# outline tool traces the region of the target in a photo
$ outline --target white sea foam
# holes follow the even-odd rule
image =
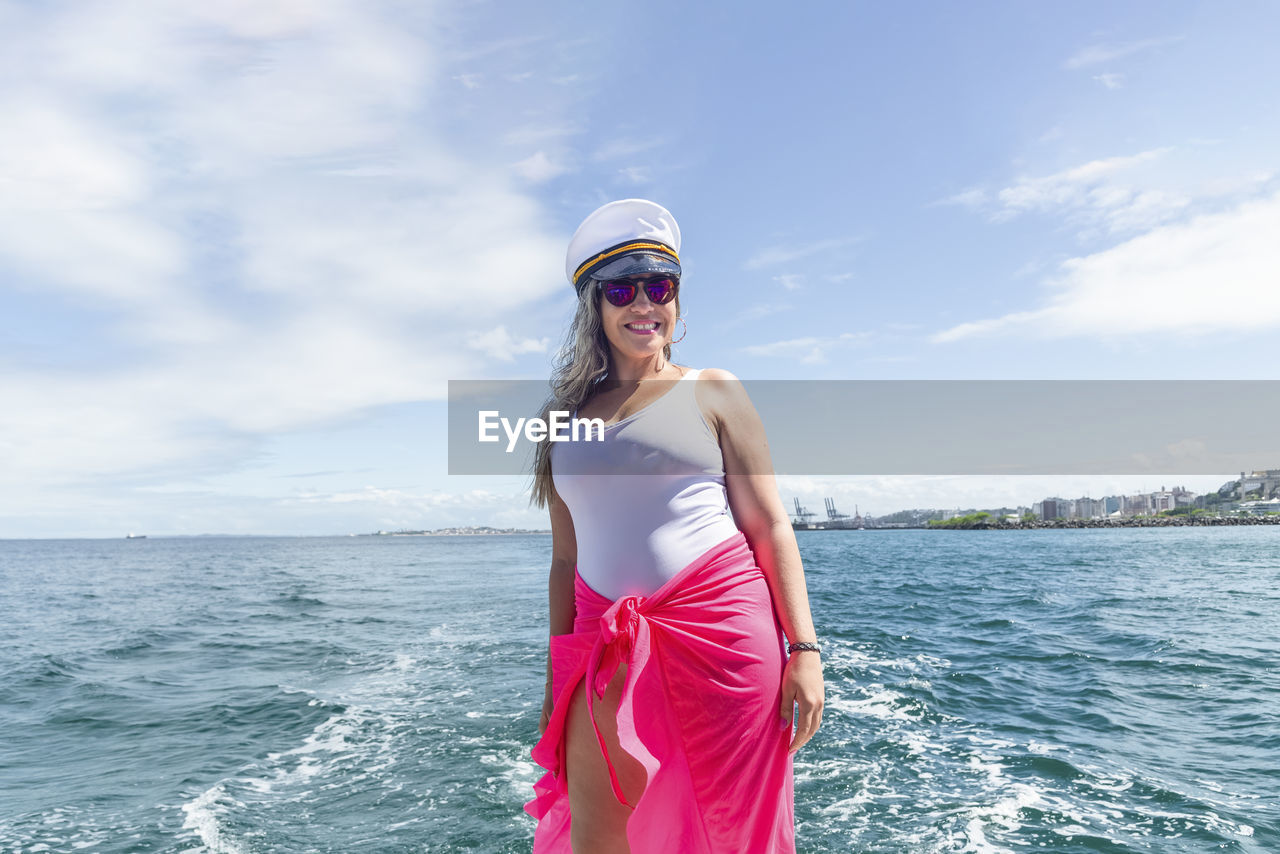
[[[904,746],[912,756],[920,757],[937,750],[940,746],[924,732],[920,730],[905,730],[898,733],[897,738],[898,743]]]
[[[964,833],[964,845],[959,851],[964,852],[974,852],[974,854],[1005,854],[1012,849],[999,848],[991,844],[987,839],[985,834],[982,820],[978,818],[971,818],[966,825]]]
[[[823,650],[829,666],[865,671],[874,675],[880,675],[880,671],[895,671],[918,672],[925,670],[939,671],[950,667],[950,661],[925,654],[919,654],[909,657],[878,657],[871,654],[865,649],[843,646],[833,646],[829,652]]]
[[[919,714],[910,707],[897,706],[897,701],[905,699],[903,695],[886,688],[882,685],[876,684],[867,686],[863,690],[869,692],[869,696],[858,699],[837,696],[828,700],[824,707],[824,712],[828,711],[858,717],[870,717],[886,720],[914,720]]]
[[[316,691],[281,686],[283,691],[311,695],[307,705],[313,708],[340,707],[319,723],[295,747],[267,753],[260,761],[249,764],[237,775],[223,780],[181,808],[187,814],[183,826],[195,832],[203,843],[202,854],[248,854],[242,845],[225,830],[225,816],[232,810],[254,813],[273,810],[283,803],[310,802],[323,790],[338,788],[357,790],[369,779],[382,779],[387,768],[396,762],[397,739],[407,730],[403,713],[396,710],[412,687],[408,683],[419,661],[409,653],[394,653],[382,666],[362,675],[339,697],[322,697]],[[389,784],[388,792],[399,787]]]
[[[860,814],[866,811],[866,806],[872,799],[868,793],[863,791],[852,797],[840,800],[824,806],[819,810],[820,814],[827,816],[830,821],[841,824],[849,824]]]
[[[527,754],[527,746],[522,744],[510,744],[504,753],[491,752],[480,755],[480,763],[495,767],[498,773],[487,778],[486,782],[490,784],[501,781],[509,790],[509,794],[514,798],[525,800],[532,792],[531,788],[543,771],[531,761],[520,757]]]
[[[1026,847],[1029,827],[1064,838],[1086,835],[1117,843],[1140,836],[1174,837],[1197,828],[1245,839],[1252,830],[1249,824],[1225,818],[1240,808],[1226,803],[1221,813],[1187,810],[1165,816],[1145,805],[1138,817],[1125,807],[1121,794],[1141,781],[1134,769],[1092,767],[1067,746],[1041,740],[1017,742],[934,712],[928,715],[912,695],[927,690],[945,661],[881,658],[868,649],[838,650],[834,660],[865,678],[828,686],[826,737],[854,747],[842,758],[796,763],[796,784],[814,791],[837,779],[851,782],[835,800],[814,809],[822,827],[840,832],[853,849],[865,845],[876,824],[889,820],[909,825],[923,820],[927,825],[894,837],[895,842],[914,852],[964,851],[973,854],[1005,854]],[[1081,776],[1066,784],[1047,770],[1048,777],[1015,761],[1030,756],[1055,756],[1080,770]],[[873,749],[859,755],[856,745],[893,744],[897,751]],[[896,671],[897,677],[872,678],[872,670]],[[1203,805],[1214,806],[1201,795],[1195,799]],[[1038,817],[1043,814],[1055,816],[1048,824]]]
[[[96,816],[78,807],[55,806],[43,811],[38,815],[0,817],[0,851],[25,852],[56,852],[100,848],[125,838],[138,838],[138,833],[131,833],[133,816],[116,815]]]
[[[219,816],[227,811],[228,804],[232,806],[243,805],[226,795],[223,783],[218,783],[181,807],[186,816],[183,827],[194,832],[200,838],[205,850],[214,854],[248,854],[247,850],[222,830],[219,821]]]

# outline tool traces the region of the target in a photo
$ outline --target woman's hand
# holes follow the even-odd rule
[[[549,681],[544,694],[544,699],[539,724],[539,734],[544,734],[548,726],[553,707],[553,701],[551,687]]]
[[[821,661],[818,653],[810,651],[796,651],[788,659],[783,673],[780,712],[783,720],[791,727],[793,707],[795,712],[795,732],[788,749],[793,754],[808,742],[817,731],[820,725],[824,703],[824,686]]]

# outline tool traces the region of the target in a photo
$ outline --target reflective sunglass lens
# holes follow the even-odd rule
[[[664,304],[670,301],[674,296],[676,288],[675,283],[670,279],[661,279],[645,283],[644,287],[650,301],[656,304]]]
[[[622,307],[628,305],[634,300],[638,289],[635,284],[622,282],[610,282],[604,286],[604,296],[613,306]]]

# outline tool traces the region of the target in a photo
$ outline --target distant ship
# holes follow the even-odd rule
[[[136,534],[132,533],[127,534],[126,539],[145,539],[147,535],[141,534]]]

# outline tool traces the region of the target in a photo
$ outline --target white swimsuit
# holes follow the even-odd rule
[[[739,532],[729,512],[721,451],[695,400],[697,368],[672,385],[670,390],[638,412],[605,428],[604,441],[557,442],[551,450],[553,481],[573,520],[577,546],[577,572],[590,587],[611,600],[628,595],[649,596],[703,553]]]

